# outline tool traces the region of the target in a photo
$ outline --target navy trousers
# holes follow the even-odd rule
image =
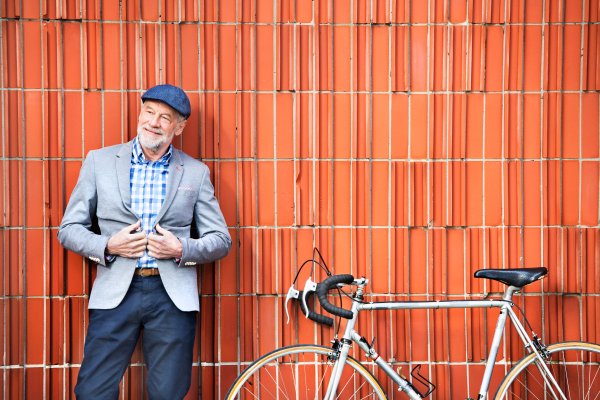
[[[148,371],[146,383],[147,393],[150,400],[175,400],[184,398],[191,386],[191,372],[196,328],[197,312],[183,312],[176,307],[164,289],[160,276],[134,276],[128,292],[122,302],[114,309],[89,309],[89,323],[84,350],[84,357],[78,376],[75,392],[77,400],[118,400],[119,384],[129,363],[141,332],[143,328],[142,342],[144,358]]]

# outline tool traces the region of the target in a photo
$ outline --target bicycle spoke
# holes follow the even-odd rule
[[[588,384],[590,385],[590,389],[588,391],[588,395],[590,392],[591,389],[592,391],[592,361],[590,358],[590,367],[589,369],[590,373],[588,377]],[[584,400],[587,396],[587,393],[584,397]],[[585,390],[585,386],[584,384],[584,388]],[[594,379],[596,379],[595,376]],[[585,381],[585,378],[584,379]]]
[[[247,390],[245,391],[248,391],[252,396],[258,400],[258,397],[251,392],[253,391],[250,391],[244,384],[243,388]]]
[[[325,364],[327,365],[325,372],[324,371],[323,376],[315,393],[315,400],[317,399],[318,395],[319,392],[322,384],[325,378],[327,371],[329,367],[329,363]]]
[[[364,385],[367,382],[363,382],[363,384],[360,384],[362,385],[358,387],[356,391],[352,394],[352,397],[354,397],[360,390]],[[363,400],[362,398],[361,400]]]
[[[297,388],[297,384],[296,377],[294,374],[294,370],[297,366],[299,364],[295,363],[291,363],[290,368],[290,372],[291,370],[292,377],[294,384],[294,388]],[[298,393],[294,393],[295,396]],[[291,360],[291,357],[290,358]]]
[[[286,398],[288,400],[290,400],[286,395],[281,389],[277,384],[277,380],[273,378],[273,377],[266,367],[265,370],[267,373],[271,378],[275,384],[279,389]]]
[[[353,393],[351,397],[353,398],[360,390],[365,384],[367,382],[363,382],[359,388]],[[368,397],[375,394],[374,390],[359,400],[363,400]]]
[[[535,395],[527,386],[528,385],[526,385],[518,379],[517,378],[517,382],[518,382],[525,388],[527,392],[531,392],[531,395],[537,399],[539,400],[540,399],[536,396]],[[531,375],[530,373],[529,375]]]
[[[562,398],[555,393],[555,389],[558,389],[561,394],[562,392],[558,380],[558,374],[554,372],[553,364],[555,364],[550,363],[548,369],[551,372],[549,377],[553,378],[558,386],[554,389],[551,379],[544,379],[545,385],[543,386],[545,394],[548,391],[552,396],[556,400],[561,400]],[[537,359],[535,362],[539,369],[541,374],[545,374],[544,369],[540,367],[540,363]],[[545,365],[548,366],[548,364]],[[534,374],[529,374],[532,375]]]
[[[264,390],[270,394],[272,398],[277,399],[277,397],[272,394],[261,382],[258,382],[259,385],[264,388]],[[245,389],[249,391],[247,388]],[[256,398],[255,394],[254,397]]]
[[[521,399],[521,397],[519,396],[511,390],[507,391],[512,394],[519,399]],[[507,396],[505,394],[505,400]]]
[[[566,388],[570,399],[570,390],[569,386],[568,373],[566,367],[566,358],[564,352],[562,352],[564,360],[563,367],[564,365],[565,377],[565,382]]]
[[[548,382],[548,389],[553,396],[555,400],[561,400],[558,395],[557,396],[555,392],[554,394],[554,390],[551,385],[551,382]],[[557,385],[559,385],[558,378],[558,373],[555,373],[554,370],[553,364],[550,364],[551,368],[551,375],[552,377],[556,377],[555,379],[557,383]],[[560,387],[557,387],[558,390],[561,391]]]
[[[576,366],[577,371],[578,383],[578,393],[583,393],[581,386],[578,369]],[[582,359],[582,378],[583,380],[584,373],[583,356]],[[578,357],[577,353],[576,352],[577,357]],[[578,363],[579,363],[578,359],[577,358]]]
[[[530,373],[529,376],[530,377],[534,379],[538,384],[540,387],[545,388],[545,385],[540,382],[535,378],[534,374]]]
[[[290,400],[289,399],[289,395],[287,393],[287,389],[285,385],[285,381],[282,374],[280,369],[279,367],[279,363],[276,363],[277,369],[279,372],[279,376],[280,374],[281,378],[285,391],[286,399]]]
[[[342,393],[348,385],[352,380],[353,379],[349,379],[348,381],[342,389],[342,392],[341,390],[336,398],[336,400],[337,400]]]
[[[364,397],[359,400],[363,400],[372,394],[374,394],[374,392],[371,392],[371,393]]]
[[[304,368],[305,374],[304,372],[305,388],[305,393],[306,397],[304,398],[308,399],[308,386],[306,380],[306,363],[304,353],[302,354],[303,358]]]
[[[590,368],[590,374],[589,381],[590,381],[589,385],[589,389],[587,394],[584,398],[584,400],[588,399],[587,398],[590,394],[593,384],[597,376],[599,371],[600,371],[600,368],[598,368],[593,380],[591,380],[591,365]],[[598,396],[599,395],[595,396],[598,397]]]

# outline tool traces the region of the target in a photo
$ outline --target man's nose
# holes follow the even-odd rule
[[[159,127],[160,125],[160,117],[158,113],[154,113],[152,116],[152,117],[148,122],[151,127]]]

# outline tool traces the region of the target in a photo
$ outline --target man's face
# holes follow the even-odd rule
[[[137,133],[140,144],[152,152],[156,152],[170,144],[174,136],[181,134],[186,121],[179,122],[177,113],[173,108],[161,102],[152,100],[147,100],[143,103],[138,122]]]

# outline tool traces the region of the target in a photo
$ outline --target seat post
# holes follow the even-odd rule
[[[512,286],[508,286],[503,297],[503,300],[510,301],[512,300],[512,297],[514,293],[519,291],[523,288]]]

